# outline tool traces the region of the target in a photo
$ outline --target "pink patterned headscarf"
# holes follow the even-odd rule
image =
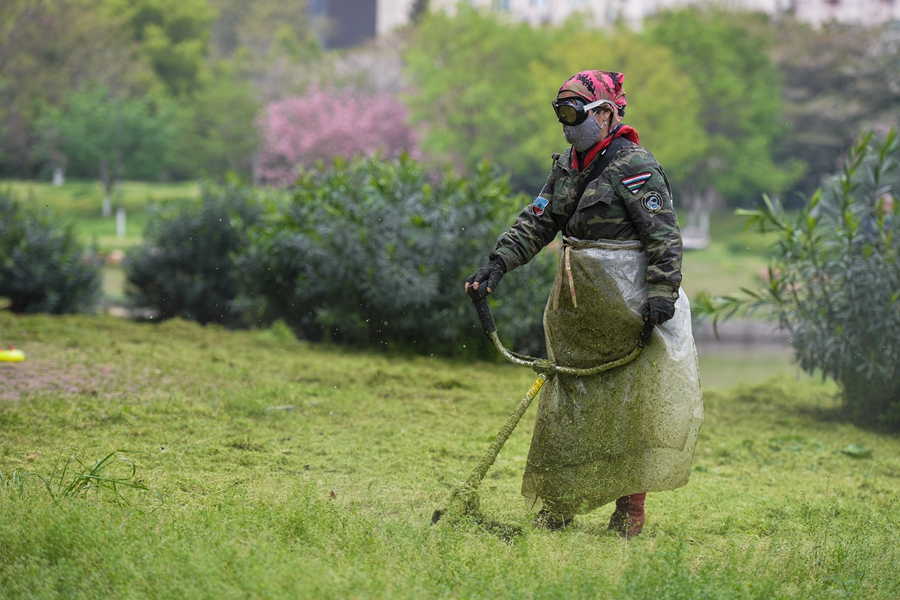
[[[613,101],[620,109],[626,106],[626,95],[622,88],[624,80],[624,74],[620,73],[595,70],[587,70],[575,74],[562,85],[559,92],[568,91],[572,92],[591,102],[603,99]]]

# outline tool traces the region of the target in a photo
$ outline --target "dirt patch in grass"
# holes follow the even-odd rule
[[[107,365],[94,365],[79,363],[64,363],[52,355],[33,357],[29,355],[22,363],[0,363],[0,400],[17,400],[35,394],[85,394],[95,396],[106,393],[110,388],[116,378],[114,368]]]

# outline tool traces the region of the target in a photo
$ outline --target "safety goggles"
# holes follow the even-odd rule
[[[615,104],[609,100],[603,99],[587,104],[583,99],[575,97],[558,99],[551,102],[559,122],[565,125],[572,126],[580,125],[587,119],[589,111],[604,104],[609,104],[615,111]]]

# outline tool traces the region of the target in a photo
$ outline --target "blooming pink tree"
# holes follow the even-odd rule
[[[407,124],[407,110],[396,96],[385,94],[368,95],[363,93],[321,89],[303,95],[269,103],[258,121],[261,142],[256,176],[264,183],[280,186],[290,185],[297,179],[299,165],[310,165],[319,160],[330,160],[338,156],[349,157],[358,154],[371,154],[379,150],[384,156],[396,156],[405,150],[415,151],[415,134]]]

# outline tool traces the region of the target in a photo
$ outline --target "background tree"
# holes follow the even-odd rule
[[[381,150],[382,156],[391,157],[415,148],[415,135],[406,123],[407,111],[396,97],[384,94],[369,95],[350,89],[323,89],[269,104],[260,120],[260,134],[261,142],[257,175],[260,181],[282,186],[291,184],[298,178],[300,165],[310,166],[318,161],[330,161],[336,157],[350,157],[359,153],[371,154]]]
[[[549,163],[550,148],[544,148],[538,157],[524,144],[534,130],[547,126],[548,118],[552,124],[552,112],[548,105],[539,115],[522,110],[524,97],[532,95],[534,82],[528,66],[547,54],[555,41],[563,35],[562,30],[536,29],[525,23],[504,23],[496,15],[479,12],[461,5],[455,17],[439,11],[425,15],[410,41],[405,55],[411,90],[407,102],[413,119],[424,131],[422,149],[431,155],[450,158],[471,173],[483,159],[495,163],[511,174],[513,188],[531,190],[543,184]]]
[[[151,179],[158,177],[168,165],[173,122],[167,109],[145,98],[120,98],[103,87],[92,87],[80,92],[72,92],[66,97],[64,107],[48,109],[37,124],[45,139],[54,139],[60,152],[67,157],[72,171],[83,176],[97,175],[104,186],[103,216],[111,215],[111,200],[115,184],[124,177]]]
[[[306,17],[303,2],[281,3],[269,0],[22,0],[0,3],[0,169],[0,176],[33,177],[66,164],[76,170],[71,174],[84,177],[83,164],[94,159],[85,156],[71,161],[59,149],[59,137],[46,123],[68,112],[69,95],[91,88],[105,88],[116,98],[148,97],[148,106],[167,107],[170,128],[178,131],[169,152],[179,156],[167,175],[181,179],[201,175],[221,179],[229,172],[250,178],[256,141],[255,119],[263,102],[303,91],[318,70],[318,43]]]
[[[713,7],[692,7],[674,11],[665,11],[659,14],[645,34],[648,41],[661,44],[670,49],[676,62],[699,90],[699,119],[707,140],[706,153],[684,174],[681,199],[692,214],[702,214],[726,202],[733,204],[755,202],[761,192],[780,194],[789,188],[799,177],[804,167],[800,161],[775,155],[773,149],[777,140],[788,133],[780,116],[782,78],[769,53],[772,46],[771,28],[765,14],[729,11]]]
[[[112,15],[121,20],[137,44],[140,52],[150,63],[156,75],[163,83],[170,94],[179,95],[196,89],[206,67],[206,54],[210,31],[215,14],[206,0],[105,0]]]
[[[434,154],[453,157],[462,166],[471,170],[481,160],[491,160],[510,173],[513,187],[532,193],[544,183],[552,152],[563,150],[567,145],[549,104],[564,79],[581,70],[595,68],[625,72],[629,104],[627,122],[636,127],[647,144],[677,182],[683,180],[706,151],[706,137],[698,122],[698,92],[690,79],[678,68],[668,48],[648,43],[627,30],[603,31],[586,29],[574,21],[559,28],[538,28],[505,22],[492,15],[463,9],[456,18],[440,13],[425,18],[407,50],[412,91],[408,101],[415,121],[424,129],[423,149]],[[602,55],[601,62],[584,58]]]
[[[219,14],[212,27],[210,59],[217,63],[226,61],[252,86],[261,104],[304,91],[309,82],[308,71],[322,55],[316,24],[309,19],[308,3],[304,1],[284,2],[277,0],[209,0]]]
[[[703,130],[699,123],[699,94],[691,79],[679,70],[669,50],[665,47],[650,45],[628,30],[620,29],[609,31],[582,29],[569,35],[550,49],[543,62],[533,62],[531,66],[532,93],[525,96],[525,112],[535,115],[535,120],[543,117],[540,127],[534,129],[525,142],[529,154],[546,162],[551,151],[560,151],[566,144],[550,105],[561,83],[573,74],[587,68],[599,68],[626,74],[624,87],[628,101],[625,122],[638,130],[642,144],[649,148],[664,167],[671,181],[681,184],[707,150],[707,144]],[[599,61],[585,60],[591,56],[603,56]]]
[[[174,136],[172,153],[179,158],[172,166],[172,174],[178,178],[202,177],[207,179],[221,181],[232,175],[248,182],[252,177],[253,161],[259,139],[254,121],[260,111],[260,104],[250,83],[236,75],[228,63],[220,63],[211,68],[210,74],[197,90],[185,101],[180,103],[179,112],[175,116],[178,126]]]
[[[201,176],[221,181],[229,174],[249,181],[253,175],[253,166],[259,138],[255,122],[262,106],[269,102],[304,92],[311,79],[309,73],[320,61],[319,43],[307,14],[305,1],[285,3],[274,0],[208,0],[217,15],[210,23],[207,66],[198,79],[195,89],[179,99],[181,123],[175,151],[181,156],[180,167],[174,174],[178,177]]]
[[[798,157],[808,165],[795,187],[807,198],[838,168],[847,150],[859,131],[871,129],[884,134],[892,127],[900,127],[900,28],[896,24],[871,28],[830,22],[817,28],[792,20],[781,20],[775,23],[774,57],[784,79],[783,113],[790,126],[790,135],[781,136],[778,141],[781,155]]]
[[[124,92],[145,94],[153,89],[155,78],[149,66],[138,53],[120,23],[103,5],[87,0],[18,0],[13,2],[0,2],[0,176],[34,177],[39,173],[47,157],[49,148],[39,148],[35,125],[45,107],[60,106],[67,93],[92,83],[118,89]]]

